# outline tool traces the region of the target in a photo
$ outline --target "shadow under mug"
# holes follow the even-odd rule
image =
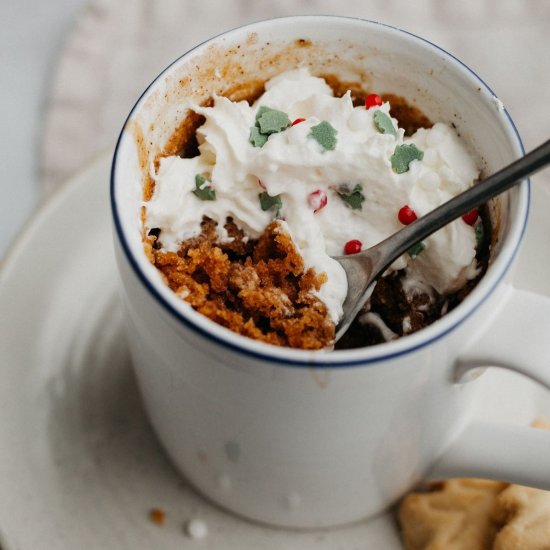
[[[485,276],[462,304],[426,329],[395,341],[363,349],[317,352],[279,348],[239,336],[201,316],[171,292],[144,253],[140,225],[142,186],[152,163],[185,118],[190,100],[199,103],[218,93],[237,98],[250,93],[280,71],[306,64],[314,74],[335,75],[342,81],[359,83],[364,89],[401,94],[433,120],[454,124],[486,173],[491,173],[522,154],[522,145],[510,117],[487,85],[461,62],[433,44],[396,28],[363,20],[329,16],[299,16],[255,23],[213,38],[183,55],[154,80],[133,108],[119,138],[112,167],[111,194],[116,251],[133,361],[148,413],[159,438],[176,466],[199,491],[225,508],[244,517],[274,525],[311,528],[344,524],[382,512],[423,478],[462,475],[496,478],[550,489],[550,434],[527,428],[471,421],[471,405],[482,366],[495,365],[519,371],[550,388],[550,372],[545,361],[550,351],[550,300],[511,287],[507,280],[526,225],[529,197],[528,181],[491,203],[494,230],[491,263]]]

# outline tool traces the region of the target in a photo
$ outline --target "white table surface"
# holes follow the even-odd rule
[[[101,152],[112,147],[125,115],[143,88],[161,68],[199,41],[234,26],[267,17],[303,13],[336,13],[387,22],[434,41],[461,59],[486,80],[510,112],[528,150],[548,137],[550,117],[550,58],[548,54],[550,23],[550,0],[417,0],[414,4],[401,0],[237,0],[225,3],[215,0],[72,0],[10,2],[2,0],[0,4],[0,58],[2,62],[2,79],[0,89],[1,154],[0,203],[0,261],[42,198]],[[550,174],[536,177],[550,184]]]

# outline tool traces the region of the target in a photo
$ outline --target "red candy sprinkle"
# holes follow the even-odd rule
[[[322,190],[318,189],[310,194],[308,197],[308,203],[311,208],[316,212],[317,212],[326,206],[328,199],[326,193]]]
[[[294,120],[291,125],[293,126],[305,121],[307,119],[303,118],[298,118]]]
[[[347,242],[344,247],[344,253],[347,255],[360,253],[362,249],[362,245],[361,241],[355,239]]]
[[[478,210],[479,209],[475,208],[473,209],[462,216],[463,221],[467,224],[471,226],[475,224],[477,220],[479,215]]]
[[[400,222],[404,225],[408,225],[416,220],[417,216],[415,212],[408,205],[404,205],[399,211],[398,214],[398,218]]]
[[[365,105],[366,109],[373,108],[371,107],[381,106],[383,102],[381,97],[377,94],[368,94],[366,97],[365,101]]]

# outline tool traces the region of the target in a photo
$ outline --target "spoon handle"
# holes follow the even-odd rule
[[[534,150],[445,203],[414,221],[380,243],[375,247],[378,251],[377,273],[381,273],[396,259],[416,244],[450,222],[507,190],[512,187],[522,179],[550,164],[550,139]]]

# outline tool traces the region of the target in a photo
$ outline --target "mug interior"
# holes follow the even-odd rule
[[[445,335],[464,320],[492,291],[507,271],[523,234],[527,215],[529,191],[527,181],[492,202],[490,210],[493,228],[490,265],[486,274],[462,304],[427,328],[394,341],[359,349],[315,352],[276,347],[238,335],[195,312],[188,304],[173,294],[144,253],[140,214],[143,201],[143,186],[157,157],[172,147],[172,143],[188,113],[190,104],[206,102],[216,94],[239,100],[258,94],[265,81],[285,70],[305,65],[315,75],[336,77],[339,82],[367,91],[397,94],[419,109],[433,122],[443,122],[453,126],[465,142],[483,175],[491,174],[524,153],[521,141],[510,117],[488,86],[460,61],[438,47],[409,33],[382,24],[356,19],[328,16],[299,16],[260,22],[225,33],[196,47],[169,66],[142,95],[130,114],[118,142],[113,163],[111,195],[116,232],[134,271],[163,307],[185,324],[231,348],[287,364],[310,366],[313,360],[318,366],[344,366],[378,361],[411,351]]]

